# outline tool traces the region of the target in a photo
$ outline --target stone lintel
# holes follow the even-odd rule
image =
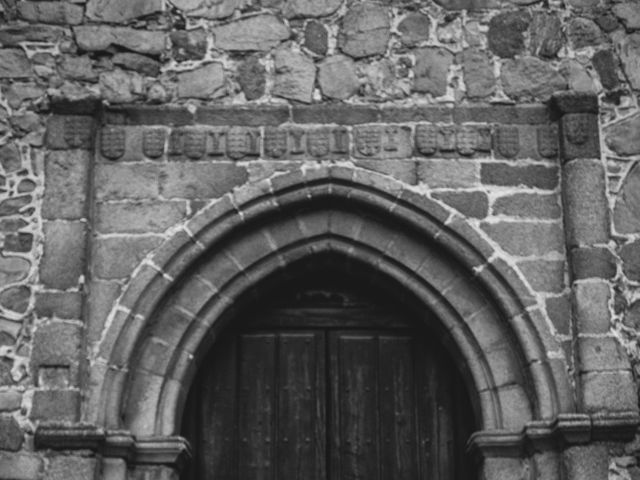
[[[107,430],[91,425],[77,425],[42,423],[36,428],[35,443],[37,449],[68,450],[92,450],[108,458],[120,458],[125,459],[129,465],[173,465],[179,468],[192,456],[190,446],[187,440],[179,436],[135,437],[129,431]]]
[[[562,91],[554,94],[551,99],[551,105],[560,116],[572,113],[589,113],[596,114],[599,112],[598,101],[598,96],[594,93],[588,92]]]
[[[74,108],[56,109],[54,113],[95,114],[100,112],[103,124],[136,125],[207,125],[272,126],[284,123],[311,124],[329,124],[352,125],[372,123],[395,123],[418,122],[449,123],[488,123],[522,125],[539,125],[552,123],[554,119],[549,107],[543,104],[519,105],[485,104],[466,106],[451,106],[433,105],[400,107],[396,106],[380,106],[369,104],[306,105],[302,106],[276,105],[248,105],[236,106],[222,105],[191,108],[177,105],[157,106],[125,104],[115,107],[104,107],[87,110],[78,106]]]
[[[556,450],[574,445],[588,444],[593,441],[627,442],[633,439],[640,422],[640,416],[635,412],[625,412],[598,414],[561,414],[553,420],[541,420],[529,422],[522,431],[516,432],[505,430],[487,430],[474,433],[467,444],[467,449],[482,458],[503,457],[521,458],[532,450]]]

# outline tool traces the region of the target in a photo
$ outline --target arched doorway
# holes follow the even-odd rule
[[[477,427],[467,389],[454,357],[442,344],[431,312],[418,310],[409,297],[402,298],[391,283],[366,272],[345,272],[345,260],[327,253],[307,259],[268,281],[266,286],[254,290],[206,355],[192,384],[183,417],[183,434],[192,445],[194,457],[182,480],[221,479],[307,479],[312,480],[373,479],[418,479],[469,480],[477,477],[465,451],[466,442]]]

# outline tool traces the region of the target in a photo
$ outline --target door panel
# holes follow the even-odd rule
[[[406,329],[367,329],[343,330],[334,328],[290,329],[260,327],[253,330],[230,332],[218,342],[202,368],[187,407],[196,410],[197,422],[190,421],[189,437],[195,445],[198,467],[184,477],[189,480],[460,480],[468,478],[460,458],[469,427],[463,424],[469,417],[464,391],[443,352],[421,335]]]
[[[278,455],[276,464],[277,478],[297,480],[324,480],[326,476],[325,444],[326,440],[325,427],[326,423],[325,410],[325,369],[324,334],[320,332],[311,333],[283,333],[279,335],[278,384]]]
[[[420,478],[418,470],[416,441],[417,442],[414,380],[413,357],[413,343],[411,338],[406,336],[394,336],[384,335],[379,337],[378,359],[380,388],[379,389],[380,419],[381,425],[380,434],[381,445],[383,453],[381,465],[381,479],[412,480]]]
[[[330,370],[333,383],[333,400],[331,404],[333,415],[332,429],[333,433],[331,463],[332,479],[375,480],[379,479],[378,423],[377,360],[377,344],[375,336],[368,334],[352,334],[332,333],[330,343]]]
[[[271,480],[276,478],[274,473],[274,434],[276,409],[275,404],[276,358],[276,334],[248,334],[240,336],[239,382],[238,403],[239,412],[237,421],[239,442],[238,447],[239,456],[238,475],[240,479]]]

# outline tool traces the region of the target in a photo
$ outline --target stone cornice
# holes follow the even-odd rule
[[[92,450],[106,457],[115,458],[123,458],[130,464],[148,464],[175,465],[179,467],[191,457],[191,449],[187,440],[179,436],[145,437],[135,437],[126,431],[112,430],[106,430],[90,425],[42,424],[37,427],[35,435],[35,444],[37,449],[68,450]]]
[[[481,457],[522,457],[529,449],[542,450],[560,450],[568,446],[586,444],[593,441],[622,442],[630,441],[636,433],[640,422],[640,417],[637,412],[618,412],[620,413],[586,414],[561,414],[555,420],[529,422],[523,431],[515,432],[503,430],[480,431],[473,434],[469,440],[467,449]]]
[[[523,457],[530,449],[543,450],[560,450],[568,446],[584,444],[594,441],[623,442],[631,440],[637,431],[640,421],[637,411],[600,414],[563,414],[551,421],[534,421],[529,423],[523,431],[516,432],[505,430],[487,430],[474,433],[469,440],[467,449],[481,457]],[[106,457],[124,458],[130,464],[155,464],[180,466],[191,457],[191,449],[187,440],[179,436],[135,437],[126,431],[108,430],[89,425],[42,424],[37,427],[35,435],[36,448],[58,450],[92,450]]]

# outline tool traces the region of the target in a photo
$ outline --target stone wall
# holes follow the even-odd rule
[[[82,417],[80,406],[91,354],[102,335],[104,322],[135,268],[149,252],[207,204],[244,184],[329,162],[378,171],[461,213],[528,282],[565,352],[559,353],[573,370],[571,297],[581,296],[595,317],[613,316],[612,327],[593,335],[600,340],[614,336],[640,370],[640,277],[640,2],[508,0],[367,1],[343,0],[106,0],[32,1],[0,0],[0,236],[0,478],[61,478],[70,474],[67,457],[43,455],[34,448],[34,428],[40,420],[75,421]],[[545,135],[556,135],[557,122],[543,105],[559,90],[596,93],[599,99],[601,160],[606,169],[611,238],[586,263],[597,262],[599,280],[570,281],[563,227],[561,175],[555,142],[544,144]],[[640,446],[612,450],[608,458],[612,478],[640,478],[636,457]],[[239,146],[215,152],[216,135],[235,136],[225,125],[242,126],[242,143],[257,130],[264,147]],[[96,462],[91,456],[72,466],[78,478],[91,478]],[[270,128],[285,125],[285,144]]]

